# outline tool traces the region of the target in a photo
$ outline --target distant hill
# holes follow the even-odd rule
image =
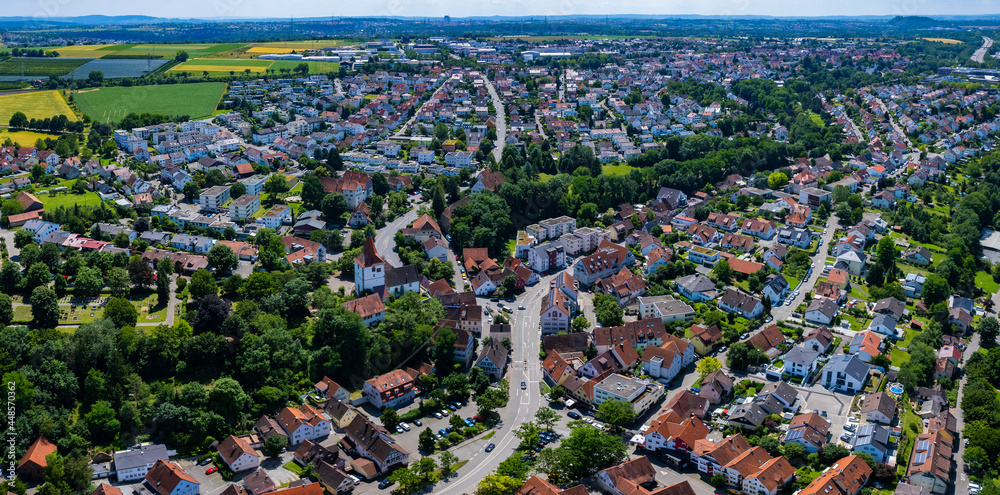
[[[943,23],[933,18],[920,16],[896,16],[888,22],[898,28],[907,29],[923,29],[942,25]]]

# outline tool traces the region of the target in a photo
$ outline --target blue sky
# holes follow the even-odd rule
[[[146,1],[123,0],[30,0],[9,2],[1,16],[34,16],[41,17],[90,15],[94,14],[117,15],[129,14],[168,17],[303,17],[388,15],[393,16],[431,16],[512,15],[643,14],[760,15],[795,16],[843,15],[963,15],[1000,13],[1000,1],[988,0],[766,0],[544,0],[367,0],[354,2],[302,0],[196,0]]]

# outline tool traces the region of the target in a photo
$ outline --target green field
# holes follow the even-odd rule
[[[22,75],[36,77],[59,77],[65,75],[92,59],[37,58],[12,58],[0,63],[0,76],[18,76]]]
[[[818,126],[822,127],[826,125],[825,124],[822,119],[820,115],[814,112],[810,111],[809,114],[810,119]]]
[[[40,119],[48,118],[62,114],[72,121],[78,120],[60,93],[56,91],[32,91],[21,93],[0,95],[0,124],[6,125],[14,113],[19,111],[24,113],[29,119],[35,118]]]
[[[74,99],[81,111],[96,121],[103,122],[110,120],[119,120],[129,113],[148,113],[174,116],[187,115],[191,118],[202,118],[213,114],[226,87],[226,83],[192,83],[188,84],[100,88],[99,90],[76,93]]]
[[[70,194],[64,193],[55,195],[45,194],[36,194],[36,196],[43,204],[47,211],[60,207],[70,207],[76,204],[83,206],[98,206],[102,201],[97,193],[93,192],[89,192],[82,194]]]
[[[980,271],[976,273],[975,280],[975,285],[985,291],[991,294],[996,292],[1000,287],[990,274],[984,271]]]
[[[170,69],[169,72],[174,73],[185,71],[195,75],[200,75],[206,71],[211,75],[219,75],[224,76],[243,73],[246,69],[250,69],[252,73],[264,73],[273,61],[265,60],[205,59],[193,59],[178,65]]]
[[[608,175],[628,175],[633,168],[626,164],[618,164],[616,165],[602,165],[602,173]]]
[[[309,67],[309,72],[312,74],[324,74],[332,72],[338,72],[340,64],[336,62],[324,62],[306,61]],[[280,69],[288,69],[293,70],[302,62],[291,60],[279,60],[273,62],[268,68],[276,72]]]

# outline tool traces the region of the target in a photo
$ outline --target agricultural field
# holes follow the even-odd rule
[[[326,74],[332,72],[338,72],[340,64],[335,62],[304,61],[308,64],[310,74]],[[291,60],[279,60],[273,62],[268,68],[276,72],[280,69],[286,69],[293,70],[302,62]]]
[[[91,45],[82,45],[62,46],[42,47],[46,52],[51,51],[55,51],[59,54],[59,58],[99,58],[110,53],[111,47],[123,46],[125,45],[96,44]]]
[[[61,77],[92,60],[88,58],[12,58],[0,63],[0,76],[19,76],[23,75],[33,77]]]
[[[19,111],[24,113],[29,119],[35,118],[39,119],[48,118],[61,114],[66,116],[69,120],[74,121],[78,119],[61,94],[57,91],[30,91],[20,93],[0,95],[0,125],[6,125],[14,113]]]
[[[959,44],[963,43],[962,41],[953,39],[943,38],[921,38],[927,41],[934,42],[938,42],[946,44]]]
[[[59,135],[22,130],[20,131],[12,131],[9,129],[0,129],[0,143],[6,142],[7,138],[13,142],[22,146],[33,146],[38,139],[47,139],[45,138],[57,139]]]
[[[267,60],[243,60],[221,59],[193,59],[171,68],[168,72],[174,73],[185,71],[194,75],[200,75],[205,71],[209,72],[209,75],[214,75],[229,76],[230,72],[237,73],[241,73],[250,68],[251,73],[262,74],[268,69],[272,62]]]
[[[166,59],[170,59],[174,57],[178,51],[183,51],[187,52],[190,58],[194,58],[240,48],[244,44],[234,43],[227,43],[223,44],[147,44],[129,45],[125,48],[120,48],[114,52],[121,55],[149,55],[160,56]],[[109,48],[117,48],[124,45],[117,45]]]
[[[87,79],[91,71],[101,71],[106,79],[130,77],[139,77],[155,70],[170,61],[169,59],[155,59],[151,60],[131,59],[95,59],[81,66],[75,70],[69,73],[66,77],[73,79]]]
[[[226,83],[193,83],[165,85],[103,88],[75,93],[74,100],[81,111],[96,121],[104,122],[119,120],[129,113],[149,113],[175,116],[180,115],[188,115],[191,119],[207,117],[213,114],[226,87]]]
[[[255,52],[255,50],[286,50],[284,51],[256,51],[256,53],[289,53],[293,50],[313,50],[323,48],[331,48],[347,46],[353,44],[345,40],[301,40],[299,41],[284,41],[256,43],[246,51],[251,52]]]

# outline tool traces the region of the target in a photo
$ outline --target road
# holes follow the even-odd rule
[[[818,247],[817,252],[812,258],[814,266],[812,274],[809,278],[803,281],[799,288],[799,295],[787,301],[784,305],[773,308],[771,313],[775,321],[781,321],[788,320],[796,307],[803,302],[806,294],[813,289],[821,276],[827,257],[827,248],[832,240],[839,220],[836,215],[831,214],[827,223],[827,233],[820,236],[824,244]],[[795,287],[790,289],[794,291]]]
[[[982,63],[986,54],[993,43],[994,39],[984,36],[983,37],[983,45],[978,49],[974,53],[971,57],[972,60],[976,62]]]
[[[491,440],[496,446],[492,453],[482,451],[474,455],[459,473],[459,477],[448,483],[448,493],[473,493],[478,482],[491,472],[514,451],[520,441],[513,433],[518,425],[533,420],[534,414],[542,404],[540,389],[541,369],[538,353],[538,346],[541,337],[539,316],[542,298],[555,274],[540,279],[539,283],[530,288],[513,303],[514,307],[525,306],[526,310],[515,310],[512,316],[512,349],[511,364],[506,375],[510,383],[510,399],[499,428]],[[520,388],[521,381],[528,383],[525,391]]]
[[[492,99],[495,111],[497,140],[494,144],[493,155],[496,162],[500,162],[503,148],[505,144],[506,134],[506,115],[502,100],[499,97],[494,86],[488,77],[484,77],[485,85]]]
[[[965,472],[962,457],[965,450],[964,441],[960,441],[956,452],[953,456],[957,463],[956,476],[958,481],[955,485],[954,495],[968,495],[969,491],[969,481]],[[979,348],[980,337],[978,333],[975,333],[969,342],[967,347],[963,353],[963,362],[966,362]],[[963,373],[959,385],[956,404],[961,404],[963,398],[964,388],[967,382],[967,375]],[[957,431],[962,432],[965,426],[963,413],[956,411],[956,427]],[[994,295],[995,301],[1000,295],[1000,291]]]
[[[375,246],[378,252],[387,263],[395,267],[400,267],[402,264],[397,252],[394,250],[395,244],[394,237],[395,233],[417,219],[417,207],[412,207],[408,212],[395,220],[387,224],[376,232],[375,239]]]

